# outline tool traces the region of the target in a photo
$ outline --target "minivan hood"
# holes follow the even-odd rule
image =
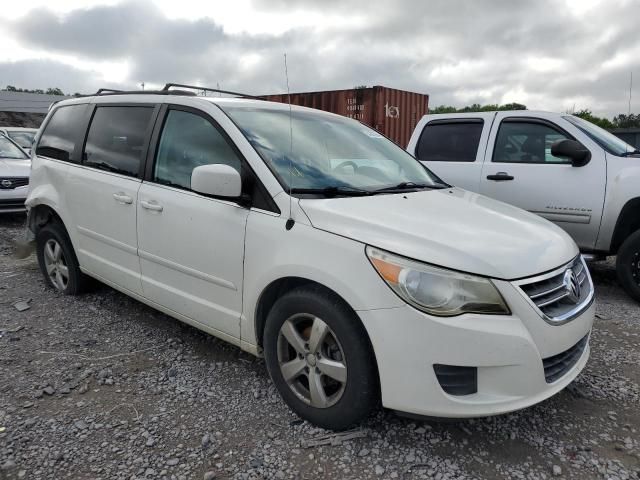
[[[344,236],[406,257],[447,268],[505,280],[527,277],[551,270],[572,260],[579,252],[574,242],[563,230],[537,215],[475,193],[456,188],[436,189],[410,193],[325,199],[301,199],[300,205],[315,228]]]
[[[30,167],[31,163],[30,159],[6,159],[0,158],[0,177],[29,177],[30,173]]]

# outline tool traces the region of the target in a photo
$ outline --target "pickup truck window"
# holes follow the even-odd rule
[[[594,141],[608,152],[617,156],[622,156],[635,150],[635,148],[609,132],[597,126],[592,123],[578,117],[571,116],[562,117],[574,125]]]
[[[551,147],[554,142],[570,137],[546,124],[530,122],[504,120],[500,125],[495,144],[492,161],[499,163],[527,163],[560,164],[570,163],[565,159],[553,156],[551,152]]]
[[[428,161],[469,162],[475,162],[484,122],[478,118],[468,122],[462,121],[449,122],[443,121],[436,121],[427,123],[419,139],[416,150],[416,156],[419,160]]]

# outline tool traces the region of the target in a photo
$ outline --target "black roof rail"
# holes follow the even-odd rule
[[[245,98],[260,99],[259,97],[247,94],[231,91],[224,90],[205,87],[184,84],[172,83],[168,83],[163,87],[162,91],[166,92],[170,92],[172,87],[187,88],[197,90],[213,92],[226,94],[233,95]]]
[[[84,96],[99,96],[122,95],[179,95],[194,96],[198,95],[195,92],[183,90],[128,90],[130,91],[112,89],[104,88],[100,88],[95,94],[89,95],[81,95]]]
[[[116,93],[114,92],[120,93],[124,91],[120,90],[112,89],[108,88],[99,88],[95,94],[96,95],[100,95],[105,92],[110,93]]]

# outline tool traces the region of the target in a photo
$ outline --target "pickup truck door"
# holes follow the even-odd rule
[[[489,133],[495,112],[481,112],[462,116],[458,115],[435,115],[425,116],[420,122],[414,131],[407,150],[441,178],[448,183],[472,191],[479,191],[482,166]]]
[[[569,233],[582,250],[594,249],[601,221],[606,181],[606,161],[603,150],[582,137],[575,127],[563,119],[526,116],[526,113],[498,112],[490,134],[481,176],[480,193],[535,213],[555,223]],[[551,144],[560,139],[578,140],[590,150],[592,155],[590,162],[583,167],[574,167],[568,160],[551,156]]]

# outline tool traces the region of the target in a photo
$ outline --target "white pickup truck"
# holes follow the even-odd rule
[[[598,259],[608,255],[617,255],[616,266],[619,282],[632,298],[640,301],[640,152],[608,132],[580,118],[567,114],[523,110],[456,114],[427,115],[422,118],[412,135],[407,150],[448,183],[509,203],[539,215],[557,224],[570,234],[586,256]]]

